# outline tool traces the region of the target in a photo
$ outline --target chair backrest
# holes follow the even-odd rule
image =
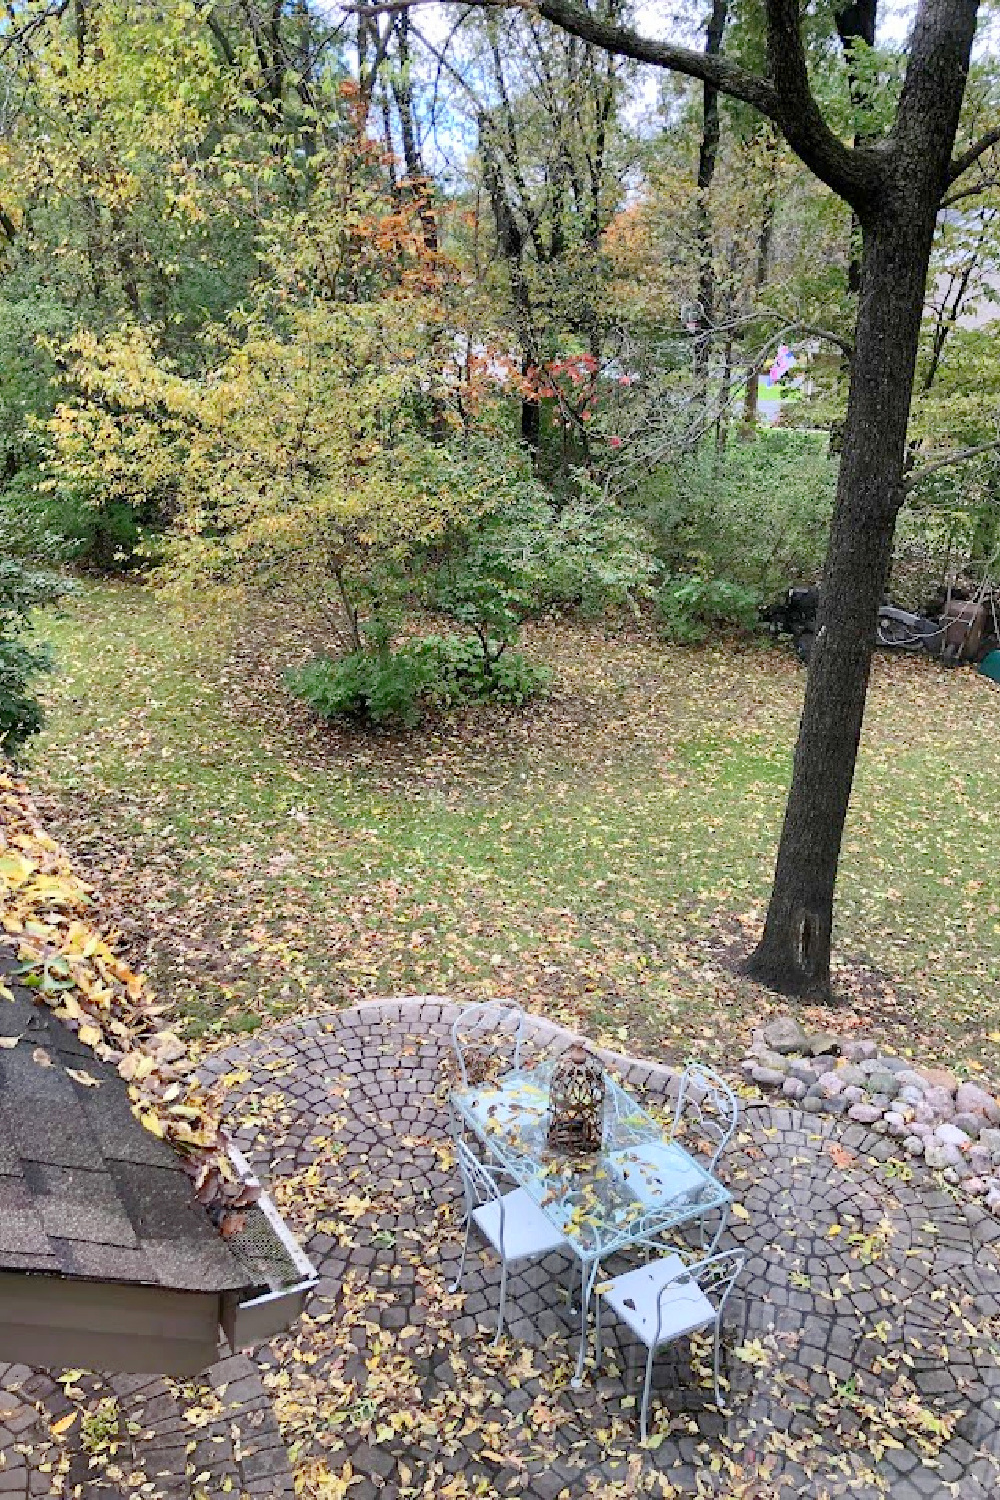
[[[671,1288],[688,1281],[695,1282],[716,1311],[716,1316],[721,1318],[725,1304],[745,1263],[745,1252],[738,1250],[728,1250],[711,1256],[676,1273],[661,1287],[658,1297],[658,1322],[657,1335],[662,1322],[662,1307],[664,1298]]]
[[[726,1082],[711,1068],[695,1061],[688,1061],[681,1076],[671,1135],[671,1139],[678,1134],[683,1121],[692,1118],[712,1149],[708,1170],[714,1173],[719,1158],[735,1132],[738,1119],[738,1103],[735,1095]]]
[[[460,1134],[455,1134],[456,1159],[462,1181],[467,1213],[471,1214],[474,1209],[485,1203],[502,1197],[500,1186],[492,1171],[475,1155],[468,1143]]]
[[[512,1001],[492,1001],[470,1005],[461,1012],[452,1025],[452,1042],[463,1087],[469,1087],[501,1072],[519,1067],[524,1027],[524,1011]]]

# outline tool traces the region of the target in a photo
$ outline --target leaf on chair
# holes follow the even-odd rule
[[[631,1310],[636,1310],[636,1305],[632,1299],[626,1298],[624,1301],[623,1305]]]

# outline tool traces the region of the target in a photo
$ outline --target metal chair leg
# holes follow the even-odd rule
[[[494,1346],[498,1345],[502,1335],[505,1310],[507,1275],[507,1261],[504,1257],[501,1261],[501,1278],[500,1301],[497,1332],[493,1342]]]
[[[470,1214],[467,1218],[462,1255],[461,1257],[459,1270],[455,1280],[451,1285],[449,1289],[452,1293],[456,1292],[460,1289],[467,1255],[472,1221]]]
[[[599,1370],[602,1362],[602,1335],[601,1312],[601,1297],[598,1295],[596,1299],[595,1310],[595,1371]]]
[[[648,1351],[644,1384],[642,1397],[640,1417],[640,1428],[641,1442],[645,1444],[647,1437],[648,1409],[651,1389],[651,1382],[654,1354],[654,1350],[651,1346]]]
[[[715,1327],[714,1354],[714,1372],[715,1398],[717,1407],[721,1408],[723,1403],[720,1394],[720,1356],[721,1334],[721,1317],[717,1317]]]

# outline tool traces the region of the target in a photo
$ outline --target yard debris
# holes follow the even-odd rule
[[[193,1065],[177,1035],[164,1028],[165,1008],[157,1003],[142,976],[132,971],[114,951],[113,938],[106,938],[89,922],[92,906],[90,889],[76,874],[66,853],[44,830],[27,785],[9,772],[0,772],[0,920],[8,946],[16,952],[21,980],[98,1059],[115,1067],[128,1084],[132,1111],[147,1130],[170,1143],[199,1190],[198,1195],[224,1236],[240,1229],[244,1210],[260,1193],[239,1182],[228,1156],[225,1138],[207,1108],[204,1094],[191,1076]],[[69,1069],[70,1076],[85,1087],[100,1087],[99,1081],[82,1069]],[[52,1057],[38,1046],[31,1055],[40,1067],[53,1067]]]

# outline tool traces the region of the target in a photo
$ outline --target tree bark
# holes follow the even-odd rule
[[[786,993],[817,999],[828,998],[834,885],[861,732],[878,610],[890,561],[896,516],[901,503],[905,441],[934,215],[918,232],[887,219],[864,232],[861,303],[836,503],[824,573],[817,635],[810,663],[792,779],[767,919],[761,942],[745,968],[752,977]]]
[[[710,192],[716,169],[720,137],[719,89],[707,80],[703,85],[703,121],[697,178],[696,231],[699,263],[698,288],[700,335],[695,346],[695,375],[707,383],[715,312],[715,284],[714,251],[710,202]],[[721,52],[729,0],[713,0],[713,7],[707,28],[706,56],[717,57]]]
[[[861,215],[863,241],[859,308],[839,481],[823,581],[816,639],[810,661],[792,779],[764,933],[744,969],[750,976],[786,994],[814,1000],[828,1000],[834,887],[861,733],[879,605],[890,562],[896,517],[902,502],[905,447],[925,289],[938,206],[945,186],[975,27],[975,4],[964,6],[965,16],[948,15],[947,0],[924,0],[914,40],[915,66],[909,71],[896,124],[896,153],[876,210]]]

